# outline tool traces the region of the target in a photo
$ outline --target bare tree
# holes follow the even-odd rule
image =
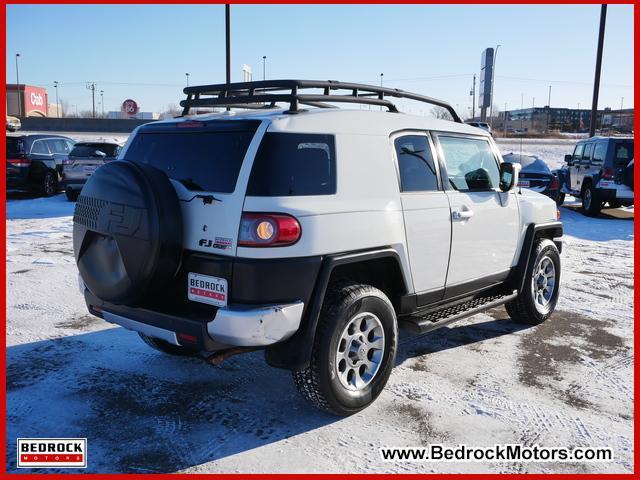
[[[431,116],[432,116],[437,119],[448,120],[452,121],[453,119],[449,111],[444,108],[437,106],[436,106],[431,109]]]
[[[161,113],[160,118],[164,119],[167,118],[174,118],[180,115],[182,112],[181,108],[174,104],[169,104],[164,112]]]

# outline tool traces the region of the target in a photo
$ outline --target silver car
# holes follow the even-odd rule
[[[80,142],[76,143],[73,149],[69,154],[68,158],[63,161],[63,173],[62,184],[68,199],[71,201],[76,201],[83,187],[87,180],[96,169],[108,162],[116,158],[122,145],[120,143],[108,141],[97,141],[93,142]]]

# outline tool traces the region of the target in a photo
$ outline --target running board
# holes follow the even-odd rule
[[[463,318],[479,313],[483,311],[503,304],[516,298],[518,294],[516,289],[512,293],[488,296],[478,298],[454,305],[441,307],[430,311],[418,313],[408,316],[404,316],[399,319],[401,327],[413,333],[424,333],[436,329]]]

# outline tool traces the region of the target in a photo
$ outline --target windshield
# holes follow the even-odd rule
[[[125,153],[125,160],[153,165],[164,172],[170,178],[179,181],[189,190],[228,193],[233,192],[245,154],[257,128],[257,122],[236,122],[217,123],[214,130],[209,127],[171,129],[162,126],[143,129],[138,133]]]
[[[7,157],[15,155],[19,155],[24,153],[24,142],[22,138],[16,137],[7,137],[6,151]]]
[[[118,145],[114,144],[99,143],[97,144],[76,144],[72,151],[70,152],[69,157],[104,157],[97,152],[103,152],[105,157],[116,157],[118,150]]]

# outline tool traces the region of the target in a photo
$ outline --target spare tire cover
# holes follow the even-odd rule
[[[132,304],[150,292],[159,289],[174,277],[180,263],[182,248],[182,220],[177,195],[167,176],[161,171],[149,165],[123,161],[113,161],[96,170],[84,186],[77,201],[74,214],[73,239],[75,259],[84,283],[93,294],[104,301],[120,304]]]

